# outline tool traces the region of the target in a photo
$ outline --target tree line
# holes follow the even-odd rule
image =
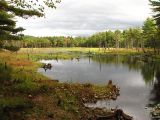
[[[7,42],[4,43],[7,45],[14,45],[21,48],[37,48],[56,47],[102,47],[107,49],[112,48],[135,48],[138,50],[139,48],[143,49],[144,48],[153,48],[155,51],[159,49],[160,47],[160,36],[158,27],[156,26],[156,22],[151,18],[147,18],[144,22],[143,26],[141,27],[137,27],[129,28],[125,30],[118,30],[112,31],[110,30],[93,34],[93,35],[86,37],[76,37],[74,38],[70,36],[66,37],[65,36],[55,37],[57,36],[51,37],[40,37],[28,36],[24,36],[22,40],[13,41]]]

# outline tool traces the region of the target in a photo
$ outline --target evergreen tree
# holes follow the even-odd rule
[[[56,8],[56,3],[60,3],[62,1],[60,0],[4,0],[8,2],[7,3],[15,7],[16,8],[22,8],[20,9],[26,10],[35,11],[41,13],[41,15],[45,16],[43,15],[45,15],[44,11],[45,12],[44,10],[46,7],[51,8]]]
[[[39,2],[38,0],[34,1],[22,0],[1,0],[0,3],[0,47],[4,46],[1,44],[3,44],[2,40],[14,40],[18,39],[23,35],[18,33],[24,30],[22,27],[16,28],[16,21],[14,20],[15,16],[24,17],[22,18],[27,18],[32,16],[36,16],[40,17],[44,16],[44,6],[47,6],[51,8],[55,8],[55,5],[53,1],[51,0],[41,0],[44,2]],[[38,4],[39,3],[44,3],[44,5]]]
[[[120,30],[116,30],[114,33],[115,46],[117,48],[121,47],[120,46],[121,36],[121,31]]]
[[[160,26],[160,0],[149,0],[152,6],[153,6],[152,10],[153,10],[154,13],[155,11],[155,15],[153,16],[155,19],[158,26],[159,28]]]
[[[24,30],[23,28],[16,28],[16,21],[13,20],[14,16],[13,14],[8,13],[7,7],[8,7],[5,1],[0,1],[0,40],[7,40],[14,39],[18,39],[19,35],[17,33]]]
[[[157,28],[155,22],[152,18],[147,18],[147,19],[144,23],[143,28],[142,26],[144,39],[145,41],[144,40],[146,47],[151,47],[155,48],[156,46],[156,42]]]

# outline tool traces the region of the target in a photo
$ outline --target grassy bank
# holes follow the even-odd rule
[[[93,48],[77,47],[74,47],[70,48],[21,48],[19,52],[17,53],[31,53],[35,54],[42,53],[40,54],[44,53],[43,54],[47,53],[51,53],[64,52],[64,51],[67,52],[79,52],[86,53],[90,52],[98,54],[99,52],[99,54],[102,53],[100,54],[107,53],[115,53],[113,54],[117,53],[126,54],[138,53],[142,53],[142,50],[139,50],[139,51],[135,49],[130,49],[118,48],[120,49],[112,48],[107,49],[101,48]],[[150,49],[149,51],[151,51]]]
[[[94,111],[85,107],[83,103],[90,102],[95,102],[99,99],[116,99],[119,91],[114,85],[106,83],[106,86],[95,86],[88,84],[75,84],[59,83],[58,81],[50,80],[37,72],[37,69],[42,65],[36,62],[32,59],[30,55],[28,59],[28,54],[25,49],[21,49],[18,53],[13,53],[5,51],[0,51],[0,82],[1,80],[0,89],[0,116],[1,120],[10,120],[14,119],[21,120],[23,119],[28,120],[38,119],[39,120],[52,120],[50,119],[57,120],[77,120],[81,119],[85,120],[94,115]],[[34,55],[37,55],[41,57],[46,57],[47,53],[44,52],[49,50],[47,49],[35,49],[36,54],[32,50],[32,57],[36,58]],[[71,57],[71,56],[66,55],[66,58]],[[59,53],[61,49],[57,49]],[[54,52],[52,56],[56,55]],[[65,57],[61,54],[63,59]],[[81,48],[75,48],[76,50]]]
[[[19,57],[24,58],[28,58],[28,60],[35,61],[37,61],[43,59],[56,59],[54,60],[63,59],[69,59],[78,58],[82,56],[95,56],[100,55],[104,56],[109,55],[139,55],[145,57],[143,58],[152,59],[154,61],[160,61],[160,55],[158,54],[154,54],[154,53],[152,49],[145,49],[146,52],[144,53],[145,52],[141,49],[138,50],[134,49],[127,49],[121,48],[117,49],[113,48],[108,49],[100,48],[86,48],[78,47],[75,47],[71,48],[21,48],[18,52]]]
[[[79,47],[75,48],[22,48],[19,50],[17,55],[21,58],[27,58],[29,60],[33,61],[37,61],[43,59],[56,59],[54,60],[63,59],[69,59],[78,58],[83,55],[86,56],[103,55],[114,54],[129,55],[134,54],[132,55],[138,54],[142,54],[142,51],[139,51],[139,52],[135,49],[116,49],[112,48],[104,50],[106,49],[102,48],[82,48]]]

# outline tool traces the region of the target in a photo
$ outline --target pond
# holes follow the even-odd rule
[[[56,79],[62,82],[76,83],[74,82],[83,83],[89,83],[101,85],[106,85],[110,79],[120,88],[120,95],[116,101],[99,101],[95,104],[86,104],[87,107],[115,108],[117,107],[124,110],[124,112],[134,117],[135,120],[151,120],[151,117],[149,111],[146,106],[155,102],[159,101],[159,96],[156,95],[156,89],[155,84],[160,84],[160,75],[159,77],[160,69],[160,64],[156,62],[151,61],[150,59],[143,56],[118,55],[104,55],[106,56],[81,57],[80,59],[64,60],[41,60],[42,63],[51,63],[53,66],[51,70],[45,71],[42,67],[37,70],[44,75],[52,79]]]

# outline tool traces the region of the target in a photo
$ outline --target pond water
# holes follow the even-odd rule
[[[51,63],[53,66],[51,70],[46,71],[42,68],[37,69],[39,72],[52,79],[56,79],[62,82],[67,82],[71,83],[75,82],[82,83],[89,83],[102,85],[106,85],[110,79],[120,88],[120,95],[116,101],[99,101],[95,104],[86,104],[87,107],[115,108],[117,107],[124,110],[124,112],[134,117],[134,120],[151,120],[151,117],[149,111],[146,107],[149,104],[159,101],[159,96],[156,95],[156,89],[155,85],[160,83],[160,78],[159,74],[160,68],[160,64],[152,61],[152,62],[147,58],[140,56],[135,56],[109,55],[104,56],[84,57],[79,59],[65,60],[42,60],[41,63]]]

